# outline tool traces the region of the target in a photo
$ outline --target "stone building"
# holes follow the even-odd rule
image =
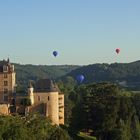
[[[0,103],[11,104],[13,100],[13,96],[15,92],[16,83],[15,80],[15,76],[16,74],[14,70],[14,65],[10,64],[9,59],[6,61],[7,60],[0,61]]]
[[[51,119],[53,123],[58,124],[64,124],[64,94],[62,94],[57,86],[52,80],[48,79],[40,79],[35,83],[34,88],[31,83],[29,84],[28,91],[28,95],[31,101],[31,106],[29,108],[29,112],[38,112],[42,114],[43,114]]]
[[[14,102],[14,98],[15,90],[16,86],[15,77],[16,74],[14,69],[14,65],[10,64],[9,59],[7,60],[0,61],[0,114],[8,115],[10,113],[10,109],[12,105]]]
[[[25,96],[24,97],[20,95],[19,97],[18,93],[16,96],[16,80],[15,76],[16,74],[14,69],[14,65],[10,64],[9,59],[6,61],[7,60],[0,61],[0,114],[4,114],[7,115],[13,113],[21,113],[21,111],[24,115],[26,112],[31,113],[37,112],[48,117],[52,120],[53,123],[58,125],[60,124],[64,124],[64,94],[61,93],[58,87],[55,82],[54,82],[50,79],[41,79],[39,80],[33,85],[30,83],[28,87],[28,94]],[[31,105],[27,107],[21,105],[21,100],[25,99],[26,98],[30,99],[31,103]]]

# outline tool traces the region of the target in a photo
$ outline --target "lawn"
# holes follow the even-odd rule
[[[79,133],[77,138],[79,138],[76,140],[96,140],[96,138],[92,136],[89,136],[82,132]]]

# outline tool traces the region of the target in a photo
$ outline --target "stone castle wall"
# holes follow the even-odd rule
[[[37,104],[44,103],[44,115],[45,115],[51,119],[53,123],[60,125],[59,124],[59,109],[58,96],[58,92],[50,92],[46,93],[34,93],[34,104]]]
[[[49,99],[50,97],[48,104],[48,114],[53,123],[57,124],[58,126],[59,124],[59,112],[58,97],[58,92],[50,92],[49,95]]]

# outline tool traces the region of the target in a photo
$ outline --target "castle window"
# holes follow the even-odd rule
[[[8,96],[4,96],[4,101],[7,102],[8,100]]]
[[[12,99],[12,105],[15,105],[15,99]]]
[[[4,81],[4,86],[8,86],[8,81]]]
[[[38,101],[40,101],[40,96],[38,96]]]
[[[4,88],[4,94],[7,94],[8,93],[8,89],[6,88]]]
[[[48,102],[50,99],[48,95],[48,97]]]
[[[7,74],[4,74],[4,78],[7,78]]]

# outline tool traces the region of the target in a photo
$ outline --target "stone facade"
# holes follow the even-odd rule
[[[0,64],[0,103],[11,103],[13,98],[13,95],[15,91],[16,84],[15,77],[14,65],[10,64],[9,59],[7,61],[5,60],[1,61]]]
[[[37,89],[35,87],[35,90],[38,90],[34,92],[34,89],[31,83],[28,89],[28,95],[31,101],[31,105],[32,104],[29,108],[29,112],[38,112],[42,114],[43,114],[51,119],[53,123],[58,125],[60,124],[64,124],[64,95],[59,93],[59,91],[58,87],[54,89],[55,86],[50,79],[42,79],[41,81],[36,84],[40,84],[41,82],[41,86]],[[44,84],[45,83],[51,84],[49,86]],[[50,88],[45,88],[48,86]],[[42,106],[42,107],[40,106],[41,104]]]
[[[51,119],[53,124],[58,124],[56,125],[63,124],[64,124],[64,94],[62,94],[56,84],[52,80],[48,79],[44,79],[38,80],[34,86],[30,83],[28,87],[28,95],[24,96],[15,96],[16,91],[15,90],[16,84],[16,80],[15,76],[16,74],[14,70],[14,65],[10,64],[9,59],[6,61],[7,60],[0,61],[0,114],[8,115],[9,114],[15,113],[24,114],[26,115],[27,111],[29,113],[33,113],[37,112],[50,118]],[[31,102],[31,104],[32,105],[28,106],[21,105],[21,101],[26,98],[29,98]]]

